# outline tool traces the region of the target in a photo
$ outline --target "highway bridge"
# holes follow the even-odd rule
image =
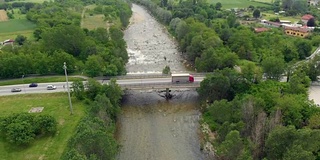
[[[117,83],[125,90],[138,90],[161,89],[165,89],[190,88],[195,88],[200,87],[200,82],[205,78],[204,74],[194,74],[194,83],[171,83],[171,77],[167,75],[132,75],[117,77],[112,77],[117,79]],[[29,88],[29,84],[21,84],[4,86],[0,86],[0,96],[9,95],[21,94],[40,93],[67,92],[66,86],[66,82],[53,82],[49,83],[38,83],[38,87]],[[99,82],[103,84],[107,84],[110,80],[109,78],[107,79],[98,79],[98,83]],[[58,88],[55,90],[47,90],[47,85],[54,85]],[[23,91],[19,92],[11,92],[11,88],[19,88]],[[69,82],[70,87],[72,82]]]

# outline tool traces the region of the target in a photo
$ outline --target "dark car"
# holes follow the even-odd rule
[[[13,88],[12,87],[11,92],[21,92],[21,89],[19,88]]]
[[[32,83],[28,86],[31,87],[37,87],[39,85],[36,83]]]

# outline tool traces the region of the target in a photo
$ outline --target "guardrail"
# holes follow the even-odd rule
[[[200,82],[188,83],[173,83],[170,82],[166,83],[152,83],[130,84],[122,84],[120,85],[122,89],[131,90],[140,90],[151,89],[155,89],[176,88],[196,88],[200,87]]]
[[[138,79],[155,78],[170,78],[171,76],[172,75],[164,74],[126,74],[128,75],[118,76],[114,76],[100,77],[96,79],[104,80],[108,80],[113,78],[118,79]],[[212,74],[214,72],[208,72],[204,73],[189,73],[195,77],[200,77],[204,76],[208,74]]]

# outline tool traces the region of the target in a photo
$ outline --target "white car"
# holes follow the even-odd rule
[[[57,87],[53,85],[48,85],[47,88],[47,90],[55,90]]]

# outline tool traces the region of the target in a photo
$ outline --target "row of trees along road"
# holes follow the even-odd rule
[[[158,1],[135,0],[133,1],[145,6],[159,21],[166,25],[171,34],[177,38],[180,50],[189,61],[194,64],[197,71],[208,72],[214,71],[214,74],[208,75],[201,84],[198,91],[203,103],[203,123],[207,123],[215,135],[214,140],[207,138],[214,146],[216,153],[216,159],[319,159],[320,151],[320,110],[313,102],[308,100],[308,88],[311,80],[315,80],[320,71],[319,62],[320,58],[316,57],[312,60],[300,66],[293,65],[298,61],[302,60],[311,55],[312,49],[319,46],[319,34],[317,30],[305,39],[286,36],[281,28],[273,28],[266,32],[258,34],[253,33],[253,26],[245,26],[240,24],[238,19],[232,11],[223,10],[221,3],[209,4],[204,1],[195,1],[189,0],[176,3],[164,0]],[[274,10],[277,6],[282,10],[294,10],[303,13],[297,6],[278,6],[274,4],[267,7],[254,7],[260,10]],[[291,73],[287,83],[278,82],[284,72]],[[282,4],[286,4],[288,0],[283,0]],[[263,72],[266,80],[262,79]]]
[[[10,78],[21,77],[21,75],[36,74],[46,75],[47,74],[63,74],[62,64],[67,61],[68,72],[72,73],[76,72],[80,73],[85,72],[88,76],[113,75],[126,74],[125,65],[128,60],[128,55],[126,51],[126,44],[123,38],[122,29],[128,25],[132,12],[129,5],[126,2],[114,0],[110,1],[78,1],[66,1],[45,2],[41,4],[34,4],[26,13],[27,19],[37,24],[33,34],[35,40],[29,40],[19,34],[16,39],[18,43],[12,47],[9,45],[2,47],[0,57],[0,78]],[[82,19],[81,14],[85,6],[95,4],[96,8],[86,11],[93,15],[100,14],[105,15],[105,20],[112,24],[108,29],[104,28],[98,28],[93,30],[89,30],[85,28],[81,28],[80,24]]]
[[[123,94],[121,87],[117,85],[115,80],[111,80],[111,81],[108,85],[106,84],[102,85],[94,79],[89,79],[85,87],[82,81],[76,81],[72,84],[73,90],[72,95],[87,104],[87,115],[83,117],[77,127],[74,135],[69,139],[67,147],[61,157],[62,160],[68,160],[72,159],[77,160],[84,160],[88,159],[97,160],[114,159],[120,147],[114,137],[115,131],[115,123],[117,116],[120,112],[120,100]],[[88,88],[85,90],[84,88]]]

